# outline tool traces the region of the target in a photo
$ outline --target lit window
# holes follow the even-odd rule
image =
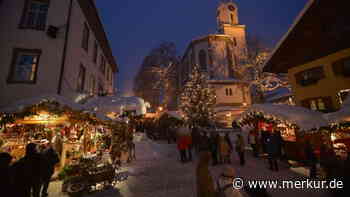
[[[318,109],[321,110],[326,110],[325,103],[324,104],[323,99],[319,99],[317,100],[318,104]]]
[[[313,110],[317,110],[317,108],[315,100],[311,100],[313,101],[310,101],[310,108]]]
[[[37,68],[38,66],[39,58],[41,54],[41,50],[33,49],[35,50],[27,49],[14,49],[13,58],[13,63],[11,66],[10,73],[8,78],[8,82],[11,83],[34,83],[36,79]]]
[[[45,30],[47,18],[49,4],[49,0],[29,0],[27,5],[25,8],[24,15],[22,16],[21,25],[22,28],[29,28],[41,30]]]

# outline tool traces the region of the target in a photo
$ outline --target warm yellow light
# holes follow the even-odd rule
[[[336,140],[336,137],[333,133],[331,136],[331,140],[334,141]]]
[[[247,106],[247,103],[245,102],[244,101],[243,106]]]
[[[163,110],[163,107],[160,107],[158,108],[160,112],[161,111]]]

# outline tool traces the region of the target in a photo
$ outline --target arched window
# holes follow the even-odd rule
[[[200,50],[199,55],[199,59],[200,67],[202,71],[206,71],[207,69],[207,55],[205,51],[204,50]]]
[[[233,95],[232,90],[230,87],[229,91],[229,95],[232,96]]]

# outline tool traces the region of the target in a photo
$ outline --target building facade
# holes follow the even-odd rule
[[[350,91],[350,40],[349,36],[350,30],[350,15],[347,9],[347,5],[345,1],[333,1],[321,0],[317,1],[311,0],[306,6],[290,29],[275,49],[271,57],[267,62],[264,71],[277,73],[281,72],[288,73],[288,77],[295,97],[296,104],[307,108],[324,112],[330,112],[338,110]],[[320,16],[319,13],[327,13]]]
[[[13,0],[9,1],[3,1],[0,7],[0,24],[2,31],[0,31],[0,106],[6,105],[16,100],[46,94],[58,94],[74,100],[81,93],[94,95],[112,93],[114,89],[115,74],[118,70],[116,61],[112,54],[109,44],[93,0]]]
[[[205,36],[191,41],[184,54],[181,61],[180,68],[178,69],[179,83],[180,91],[189,78],[193,65],[199,65],[201,71],[207,73],[209,86],[214,89],[216,93],[216,109],[218,120],[230,124],[234,118],[244,111],[251,103],[249,84],[241,80],[242,78],[237,70],[247,58],[247,50],[245,26],[240,24],[238,18],[238,6],[232,2],[221,2],[217,10],[218,33]]]

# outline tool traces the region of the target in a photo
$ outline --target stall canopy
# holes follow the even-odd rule
[[[350,98],[348,95],[348,97],[343,103],[341,109],[336,112],[325,114],[324,117],[332,123],[341,123],[350,122]]]
[[[80,111],[78,110],[82,110],[85,108],[83,106],[77,103],[75,103],[68,99],[64,97],[57,95],[41,95],[43,96],[34,97],[21,100],[19,100],[15,102],[4,108],[0,109],[0,112],[8,113],[12,113],[21,112],[24,108],[38,104],[45,101],[55,101],[59,103],[60,105],[69,107],[70,109]]]
[[[265,116],[269,116],[273,119],[277,119],[288,123],[296,125],[300,130],[307,131],[314,129],[318,129],[322,127],[326,127],[328,124],[328,120],[324,118],[322,112],[313,111],[306,108],[288,105],[276,104],[253,104],[248,110],[243,113],[237,118],[238,120],[242,119],[250,113],[261,113]]]
[[[166,114],[167,114],[171,117],[178,118],[176,119],[182,120],[182,117],[180,113],[176,111],[167,111]]]

